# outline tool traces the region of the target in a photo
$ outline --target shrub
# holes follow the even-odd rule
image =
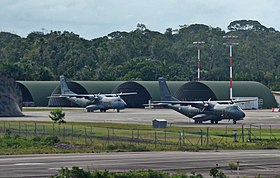
[[[92,178],[91,173],[83,170],[83,169],[74,166],[73,168],[72,166],[72,169],[65,168],[61,168],[61,169],[57,175],[53,176],[53,178],[63,178],[67,177],[71,178],[69,177],[76,178]]]
[[[46,137],[45,141],[47,145],[54,145],[56,143],[60,142],[60,139],[56,136],[48,136],[50,137]]]
[[[229,166],[231,170],[237,170],[238,164],[236,162],[232,162],[228,164],[230,165]]]
[[[5,133],[4,137],[7,138],[11,138],[11,130],[10,129],[6,129],[5,132]]]
[[[31,139],[31,140],[35,142],[39,142],[43,139],[40,138],[42,137],[36,136]]]

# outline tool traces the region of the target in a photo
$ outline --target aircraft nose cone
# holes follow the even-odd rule
[[[244,118],[245,117],[245,113],[243,112],[242,111],[241,117]]]

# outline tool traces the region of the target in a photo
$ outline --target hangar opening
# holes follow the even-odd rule
[[[22,106],[25,107],[30,107],[35,106],[33,98],[30,92],[22,83],[18,82],[17,83],[19,86],[22,93]]]
[[[180,100],[186,101],[188,100],[201,101],[205,101],[210,99],[213,100],[217,100],[217,98],[213,91],[206,85],[202,83],[198,82],[188,82],[180,87],[175,93],[174,96]]]
[[[151,100],[152,97],[151,96],[149,93],[143,86],[136,82],[126,82],[122,84],[121,84],[114,89],[112,93],[119,93],[124,92],[122,93],[129,92],[137,92],[137,94],[133,95],[126,95],[120,97],[127,103],[127,107],[130,108],[142,108],[144,107],[143,104],[147,104],[149,100]]]
[[[65,98],[52,97],[49,99],[48,106],[51,107],[80,107],[76,104],[71,102]],[[75,82],[67,82],[69,89],[75,93],[80,94],[88,94],[84,87],[83,87],[79,84]],[[52,94],[52,96],[59,95],[61,94],[61,89],[60,85],[57,87],[56,87]]]

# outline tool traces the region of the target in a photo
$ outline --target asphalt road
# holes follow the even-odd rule
[[[148,169],[161,170],[175,172],[177,171],[190,173],[194,171],[202,174],[206,177],[209,177],[209,170],[218,164],[222,172],[231,177],[237,177],[238,174],[236,170],[229,170],[229,163],[239,161],[240,163],[239,177],[245,176],[252,177],[259,175],[263,177],[275,177],[276,175],[280,175],[280,150],[255,150],[253,151],[240,151],[200,152],[146,152],[124,153],[111,153],[89,154],[66,154],[34,155],[24,155],[0,156],[0,177],[46,177],[56,174],[61,167],[67,167],[78,166],[86,170],[104,170],[106,169],[110,171],[127,171],[135,169]]]

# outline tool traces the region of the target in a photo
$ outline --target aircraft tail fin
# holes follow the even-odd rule
[[[172,96],[167,84],[165,79],[162,77],[160,77],[159,80],[159,84],[160,92],[161,100],[164,101],[178,101],[178,99]]]
[[[75,93],[71,91],[68,87],[67,83],[66,83],[64,75],[61,75],[60,78],[61,93],[62,95],[65,94],[75,94]]]

